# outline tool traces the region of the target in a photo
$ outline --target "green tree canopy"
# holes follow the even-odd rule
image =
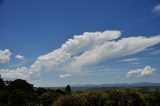
[[[9,89],[13,90],[14,89],[21,89],[29,91],[33,91],[33,85],[28,83],[27,81],[21,79],[17,79],[13,81],[9,84],[8,88],[9,86]]]
[[[5,84],[2,78],[1,79],[1,74],[0,76],[0,89],[3,89],[5,86]]]

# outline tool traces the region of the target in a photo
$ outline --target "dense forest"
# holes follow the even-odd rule
[[[13,81],[4,81],[1,77],[0,79],[0,106],[160,106],[160,89],[156,89],[144,90],[144,91],[136,89],[128,88],[107,88],[103,90],[99,90],[81,91],[76,91],[72,92],[71,89],[70,85],[67,85],[65,89],[63,90],[59,89],[55,90],[51,89],[39,88],[34,87],[34,86],[26,81],[21,79],[17,79]]]

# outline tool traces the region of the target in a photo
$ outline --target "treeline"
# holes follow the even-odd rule
[[[5,81],[4,82],[2,78],[0,78],[0,106],[160,106],[160,89],[154,89],[142,91],[134,89],[114,88],[109,88],[105,90],[101,90],[80,92],[71,92],[71,88],[68,84],[65,89],[65,90],[58,89],[56,90],[40,88],[34,88],[32,84],[30,84],[24,80],[20,79],[19,79],[12,81]]]
[[[67,85],[64,91],[60,89],[54,90],[50,89],[38,88],[33,87],[33,85],[28,83],[27,81],[21,79],[17,79],[13,81],[4,81],[1,77],[0,79],[0,106],[52,106],[52,105],[58,98],[62,96],[71,94],[71,89],[69,85]]]

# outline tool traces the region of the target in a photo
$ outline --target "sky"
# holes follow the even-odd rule
[[[68,84],[72,85],[91,84],[118,83],[152,82],[160,83],[160,15],[160,0],[0,0],[0,75],[6,80],[13,80],[19,78],[24,79],[36,86],[50,87],[57,86],[64,86]]]

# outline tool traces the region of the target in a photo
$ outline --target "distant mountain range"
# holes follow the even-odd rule
[[[135,83],[121,83],[107,84],[103,84],[97,85],[91,84],[77,85],[72,85],[72,87],[92,87],[90,88],[99,87],[160,87],[160,83],[156,83],[144,82],[139,82]]]

